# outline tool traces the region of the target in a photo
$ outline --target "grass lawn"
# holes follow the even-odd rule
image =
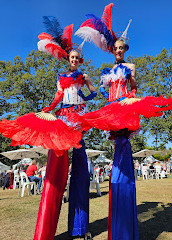
[[[144,180],[140,179],[136,184],[137,194],[139,229],[140,240],[172,240],[172,177],[167,179],[154,180]],[[40,195],[32,196],[25,195],[25,198],[17,197],[18,190],[7,190],[3,191],[0,187],[0,240],[4,239],[7,240],[32,240],[33,238],[39,204],[41,196]],[[108,181],[101,184],[102,197],[97,197],[95,192],[90,192],[90,230],[94,236],[94,240],[106,240],[107,238],[108,205]],[[68,202],[63,204],[55,239],[56,240],[68,240],[67,229]]]

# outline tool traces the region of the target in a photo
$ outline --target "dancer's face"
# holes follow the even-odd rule
[[[69,59],[70,67],[74,69],[78,69],[77,68],[79,64],[80,57],[78,52],[74,50],[70,52],[69,55]]]
[[[116,41],[116,42],[113,49],[113,53],[117,62],[120,61],[124,60],[124,55],[126,51],[125,47],[125,43],[122,41]]]

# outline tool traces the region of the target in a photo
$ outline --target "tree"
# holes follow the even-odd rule
[[[8,119],[13,119],[21,115],[31,112],[37,112],[41,111],[44,106],[49,106],[53,99],[56,92],[56,84],[58,77],[58,73],[68,71],[69,65],[65,60],[59,61],[48,55],[37,51],[32,51],[27,57],[24,63],[19,56],[15,57],[13,62],[10,61],[6,62],[0,62],[0,75],[1,79],[0,84],[0,99],[2,100],[0,104],[1,108],[0,112],[2,116]],[[98,70],[91,63],[91,61],[86,61],[80,68],[81,72],[86,72],[98,86]],[[3,145],[0,146],[0,151],[8,150],[10,141],[1,136]],[[91,101],[88,105],[90,111],[96,109],[97,105],[97,101]],[[86,87],[83,91],[87,92]],[[14,149],[12,146],[10,149]]]
[[[58,76],[58,70],[64,71],[66,65],[64,61],[59,62],[54,59],[48,55],[37,51],[37,52],[32,51],[26,59],[25,64],[18,55],[14,60],[13,63],[9,61],[10,62],[0,64],[0,74],[1,78],[0,87],[0,96],[6,106],[3,113],[7,115],[9,119],[17,115],[19,116],[32,111],[38,112],[46,105],[50,104],[53,98],[56,91],[56,83]]]
[[[136,134],[138,135],[134,135],[132,139],[131,137],[130,143],[131,141],[132,151],[134,153],[140,151],[146,148],[146,137],[142,134]]]
[[[53,100],[56,90],[56,82],[58,78],[58,73],[66,71],[69,67],[68,63],[65,60],[61,61],[57,61],[52,57],[44,53],[37,51],[31,51],[24,63],[19,56],[16,56],[12,62],[0,61],[0,115],[9,119],[17,118],[15,117],[31,112],[36,112],[41,111],[43,107],[48,106]],[[164,49],[155,57],[146,55],[141,57],[135,58],[129,56],[127,60],[129,62],[135,63],[137,71],[136,80],[137,78],[138,96],[145,96],[149,95],[158,96],[171,96],[172,78],[172,50],[168,51]],[[144,136],[146,132],[154,136],[156,148],[161,147],[169,141],[172,141],[172,116],[170,111],[168,111],[160,118],[156,118],[146,119],[142,118],[141,122],[142,126],[142,132],[131,141],[134,151],[139,151],[145,147],[146,140]],[[112,68],[113,64],[103,63],[100,68],[95,68],[90,61],[86,61],[80,66],[79,70],[88,74],[97,90],[97,97],[93,100],[86,103],[90,111],[99,109],[105,105],[106,101],[99,91],[99,86],[101,70],[106,67]],[[92,129],[85,135],[86,145],[87,147],[95,149],[106,149],[109,155],[113,153],[113,144],[106,140],[105,135],[102,131],[96,129]],[[9,148],[9,141],[4,139],[1,135],[1,140],[0,151]],[[87,95],[88,91],[86,87],[82,91]]]
[[[147,96],[152,95],[157,97],[160,96],[164,96],[171,97],[172,90],[172,48],[169,52],[165,48],[155,57],[146,55],[142,57],[134,58],[130,56],[128,59],[129,62],[133,62],[136,66],[137,71],[136,75],[138,90],[138,96]],[[154,137],[154,142],[156,149],[160,148],[171,140],[171,131],[172,127],[171,122],[171,111],[169,111],[164,113],[162,117],[146,119],[143,118],[142,123],[142,129],[144,133],[148,131],[150,135]]]

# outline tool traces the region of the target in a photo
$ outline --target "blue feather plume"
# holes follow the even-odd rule
[[[101,75],[101,76],[105,75],[110,74],[111,68],[104,68],[103,70],[102,68]]]
[[[106,25],[101,19],[97,17],[93,14],[88,14],[87,13],[86,18],[91,19],[92,24],[93,24],[96,29],[96,30],[100,32],[100,34],[103,34],[107,41],[108,48],[109,46],[110,48],[113,47],[114,43],[115,43],[114,39],[112,35],[108,29]]]
[[[126,79],[130,79],[131,75],[131,69],[130,69],[122,64],[121,64],[117,65],[117,66],[114,70],[115,75],[116,74],[118,70],[118,69],[122,69],[124,73],[124,75]]]
[[[58,21],[55,17],[51,16],[43,16],[43,22],[46,28],[47,33],[51,35],[52,35],[52,36],[56,42],[60,44],[61,47],[62,45],[62,38],[63,30],[62,30]]]

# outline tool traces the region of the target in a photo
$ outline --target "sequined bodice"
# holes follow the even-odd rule
[[[81,89],[84,85],[85,81],[83,76],[81,72],[80,72],[77,71],[69,75],[63,74],[64,75],[59,75],[59,79],[61,87],[63,88],[64,93],[63,100],[62,98],[63,103],[68,104],[73,104],[75,105],[84,103],[84,101],[78,94],[79,89]]]
[[[109,97],[108,101],[113,101],[121,97],[126,97],[129,95],[128,86],[129,81],[131,76],[131,70],[125,66],[121,64],[119,64],[115,69],[111,69],[107,68],[103,69],[101,77],[101,85],[102,87],[106,87],[109,86]]]
[[[84,101],[78,94],[78,90],[81,89],[82,85],[76,83],[76,84],[73,85],[68,88],[65,88],[64,91],[63,102],[63,103],[70,104],[80,104],[84,103]]]

